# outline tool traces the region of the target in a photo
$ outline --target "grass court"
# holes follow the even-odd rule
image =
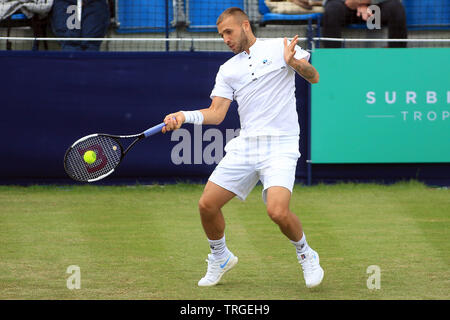
[[[228,247],[239,257],[239,264],[224,277],[218,286],[207,288],[199,288],[196,283],[206,272],[206,259],[209,249],[198,215],[197,204],[204,185],[194,184],[118,186],[0,186],[0,299],[227,299],[282,299],[450,299],[450,190],[426,186],[412,180],[391,185],[355,184],[318,185],[310,187],[295,185],[290,209],[300,217],[309,243],[319,254],[325,276],[321,286],[307,290],[293,247],[267,215],[261,197],[261,186],[256,187],[245,202],[234,199],[222,209],[227,223],[226,235]],[[67,289],[67,268],[73,265],[80,267],[81,289]],[[367,282],[371,274],[365,271],[374,264],[380,268],[380,289],[368,289]]]

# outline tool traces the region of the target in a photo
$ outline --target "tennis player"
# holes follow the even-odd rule
[[[238,258],[228,249],[225,239],[225,222],[221,208],[234,197],[244,200],[260,179],[263,185],[263,199],[266,205],[268,215],[279,227],[281,231],[295,246],[298,259],[302,266],[306,287],[311,288],[320,284],[325,274],[319,263],[319,255],[308,245],[301,223],[296,215],[290,211],[289,205],[295,178],[296,166],[299,156],[299,137],[300,131],[296,109],[295,88],[295,72],[311,83],[317,83],[320,75],[309,62],[309,53],[297,46],[298,35],[289,44],[286,38],[265,40],[257,39],[252,31],[248,16],[239,8],[227,8],[218,18],[217,23],[218,32],[226,44],[235,54],[219,68],[211,95],[212,102],[209,108],[193,111],[181,111],[167,115],[164,120],[165,124],[164,132],[179,129],[183,123],[204,124],[220,124],[224,119],[232,101],[237,100],[241,127],[239,136],[229,141],[225,147],[226,154],[210,176],[199,202],[199,208],[202,225],[208,239],[211,252],[206,260],[208,264],[206,275],[198,282],[198,286],[212,286],[217,284],[223,275],[237,264]]]

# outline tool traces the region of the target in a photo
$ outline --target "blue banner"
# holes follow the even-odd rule
[[[0,85],[2,96],[1,103],[0,129],[3,138],[0,150],[0,184],[11,183],[33,184],[57,181],[71,182],[63,170],[63,158],[66,150],[75,140],[92,133],[135,134],[161,122],[166,114],[182,109],[189,110],[209,107],[211,101],[209,97],[219,66],[231,57],[232,53],[180,52],[146,53],[81,52],[77,53],[17,51],[2,51],[0,55]],[[197,127],[187,124],[180,130],[167,134],[157,134],[137,144],[126,157],[115,173],[101,183],[113,183],[121,181],[140,181],[145,182],[187,180],[206,180],[224,154],[223,147],[228,140],[238,134],[239,122],[236,103],[233,103],[223,123],[219,126],[209,126]],[[446,184],[450,179],[450,164],[387,164],[383,165],[316,165],[312,167],[313,181],[332,181],[347,179],[364,181],[377,179],[386,182],[397,179],[411,178],[422,179],[438,184]],[[307,174],[308,111],[309,87],[301,77],[296,76],[297,108],[301,130],[300,151],[302,155],[298,162],[296,177],[298,182],[305,182]]]
[[[210,95],[219,66],[233,55],[228,53],[101,53],[16,52],[0,54],[0,65],[2,69],[1,87],[3,92],[1,126],[3,135],[7,135],[6,144],[1,148],[0,179],[33,178],[66,178],[62,162],[65,151],[75,140],[92,133],[105,133],[122,135],[139,133],[161,122],[166,114],[180,110],[190,110],[206,108],[210,105]],[[233,102],[223,123],[219,126],[194,126],[186,123],[180,130],[166,134],[157,134],[139,143],[130,151],[114,174],[108,178],[152,179],[163,178],[207,178],[222,157],[225,143],[239,134],[239,121],[236,103]],[[306,84],[300,83],[297,94],[302,105],[306,105]]]

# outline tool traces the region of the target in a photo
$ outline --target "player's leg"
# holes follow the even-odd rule
[[[278,186],[271,186],[266,191],[266,202],[268,215],[279,227],[282,232],[291,242],[295,246],[298,260],[302,267],[307,288],[311,288],[320,284],[324,276],[324,272],[319,263],[319,255],[311,248],[309,246],[306,240],[301,223],[297,216],[290,210],[289,205],[291,196],[291,192],[289,188]]]
[[[236,265],[238,259],[228,248],[226,244],[224,231],[225,229],[225,220],[221,208],[235,196],[234,193],[210,181],[206,185],[203,193],[199,201],[199,209],[202,225],[208,240],[211,252],[208,256],[207,260],[208,266],[206,275],[198,282],[198,286],[212,286],[218,283],[224,274]]]
[[[255,171],[253,166],[241,153],[237,146],[246,144],[243,142],[239,145],[234,139],[229,142],[225,148],[227,153],[211,175],[202,195],[199,201],[199,208],[201,220],[206,236],[207,234],[211,252],[208,256],[208,269],[206,275],[198,283],[199,286],[211,286],[217,284],[220,280],[223,274],[232,268],[237,263],[238,259],[227,247],[225,240],[225,221],[221,208],[235,196],[243,201],[256,184],[258,180],[258,175]]]
[[[284,235],[292,241],[298,242],[302,237],[303,231],[301,223],[297,216],[290,211],[289,206],[291,196],[291,192],[287,188],[279,186],[272,186],[267,189],[267,198],[266,202],[267,208],[267,212],[270,218],[277,224]]]
[[[306,286],[310,288],[320,284],[323,278],[323,269],[320,267],[318,254],[308,246],[301,222],[298,218],[290,209],[290,203],[292,192],[294,186],[297,161],[300,156],[299,149],[299,142],[298,137],[277,137],[274,142],[272,137],[267,145],[267,148],[262,148],[264,154],[268,155],[257,165],[260,172],[260,179],[263,184],[263,199],[267,207],[267,212],[270,217],[279,227],[282,232],[291,242],[295,246],[298,260],[302,265]]]
[[[224,236],[225,222],[221,209],[225,204],[235,197],[234,193],[210,181],[208,181],[205,187],[202,195],[199,201],[199,209],[202,225],[206,235],[211,240],[219,240]]]
[[[304,234],[302,225],[299,219],[289,208],[291,193],[289,187],[273,186],[267,189],[264,197],[266,202],[268,215],[279,227],[283,234],[293,243],[296,248],[298,258],[300,259],[301,255],[310,249],[306,241],[306,238]]]

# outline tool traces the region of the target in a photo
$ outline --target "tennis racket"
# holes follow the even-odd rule
[[[83,182],[92,182],[100,180],[108,176],[114,172],[130,149],[139,141],[155,134],[161,131],[166,124],[162,123],[148,129],[141,133],[132,135],[90,134],[78,140],[69,147],[64,156],[64,168],[66,172],[72,179]],[[84,156],[87,151],[91,151],[95,152],[95,160],[91,163],[85,162]],[[121,141],[135,138],[126,149],[122,146]]]

